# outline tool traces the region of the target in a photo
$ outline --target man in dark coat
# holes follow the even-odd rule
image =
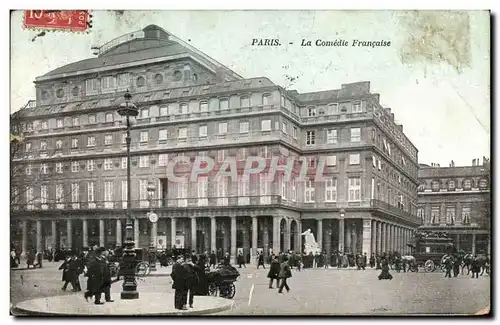
[[[87,274],[88,278],[87,285],[87,290],[84,295],[86,300],[94,295],[94,304],[99,305],[104,303],[100,301],[102,291],[103,281],[103,275],[105,263],[101,255],[104,250],[98,249],[95,252],[95,256],[94,260],[89,263],[88,268]]]
[[[172,287],[175,291],[174,296],[174,305],[175,309],[181,310],[185,310],[187,309],[184,304],[184,300],[185,292],[187,292],[186,279],[186,269],[183,267],[184,259],[182,255],[179,255],[176,261],[172,267],[171,277],[173,281]]]
[[[372,253],[369,261],[370,265],[370,268],[374,268],[375,266],[375,255],[376,254]]]
[[[62,290],[64,291],[66,290],[69,283],[71,283],[73,287],[73,290],[75,290],[74,282],[74,278],[71,273],[73,271],[70,269],[71,263],[71,258],[67,257],[63,263],[58,269],[63,271],[62,276],[62,280],[64,283]]]
[[[277,289],[279,286],[279,280],[280,264],[277,258],[273,255],[271,262],[270,269],[267,276],[270,280],[269,281],[269,289],[273,289],[273,281],[276,280],[276,285]]]
[[[243,252],[238,253],[237,260],[237,261],[239,265],[239,267],[240,269],[242,265],[246,268],[244,257],[242,253]]]
[[[285,256],[284,262],[280,264],[280,268],[279,277],[281,279],[281,283],[279,287],[278,293],[282,293],[284,287],[289,293],[290,289],[287,283],[287,279],[292,277],[292,275],[290,267],[288,264],[288,257]]]
[[[216,264],[217,257],[216,256],[215,251],[212,251],[211,255],[210,253],[210,267],[213,268],[211,267],[215,268]]]
[[[230,257],[229,253],[226,253],[223,258],[222,260],[222,264],[226,266],[229,266],[230,264]]]
[[[257,269],[262,265],[265,270],[264,257],[264,256],[262,252],[260,252],[258,256],[258,262]]]
[[[187,255],[185,263],[182,265],[185,269],[185,277],[186,291],[184,294],[184,301],[183,305],[186,306],[189,302],[189,307],[193,309],[194,297],[195,291],[199,284],[199,281],[197,273],[197,266],[193,264],[191,257]],[[189,295],[188,294],[189,291]],[[189,296],[189,300],[188,297]]]
[[[113,302],[115,301],[111,299],[111,297],[110,291],[112,282],[112,277],[110,269],[110,263],[108,259],[108,257],[109,251],[104,251],[102,257],[102,281],[102,292],[104,293],[106,302]]]
[[[471,266],[472,278],[474,278],[474,277],[478,278],[479,274],[479,273],[481,270],[481,266],[477,256],[474,256],[472,260]]]

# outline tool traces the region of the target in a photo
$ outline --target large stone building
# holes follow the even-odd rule
[[[423,222],[419,230],[443,232],[453,237],[456,247],[474,254],[490,254],[490,238],[491,223],[490,212],[491,208],[490,189],[490,164],[488,159],[483,159],[483,164],[479,164],[479,159],[474,159],[472,166],[456,167],[451,163],[449,167],[441,167],[436,164],[429,165],[420,164],[419,177],[420,185],[418,189],[418,214]]]
[[[342,85],[340,89],[308,93],[286,90],[264,77],[245,79],[196,49],[156,26],[148,26],[144,30],[118,38],[101,47],[96,57],[62,66],[36,79],[36,99],[16,114],[24,138],[22,150],[14,155],[14,164],[23,171],[12,177],[13,199],[11,213],[12,240],[21,250],[63,246],[77,248],[96,244],[107,247],[120,246],[124,240],[126,193],[125,127],[116,111],[127,88],[140,112],[131,133],[132,203],[135,244],[145,248],[155,241],[159,248],[169,248],[173,245],[189,247],[200,251],[220,249],[233,255],[242,248],[246,255],[254,255],[257,249],[279,251],[302,248],[302,232],[311,229],[321,247],[329,254],[335,250],[364,252],[368,253],[392,250],[404,251],[413,229],[420,225],[417,215],[418,151],[404,134],[402,126],[395,123],[391,110],[380,105],[378,94],[371,93],[369,81]],[[217,164],[234,155],[240,169],[248,155],[265,157],[269,168],[272,157],[306,157],[308,181],[295,179],[302,165],[295,163],[292,179],[287,181],[279,173],[273,181],[266,181],[263,175],[252,175],[249,182],[227,179],[212,180],[214,171],[193,182],[174,182],[166,177],[167,162],[178,155],[193,159],[195,155],[212,157]],[[320,157],[327,157],[323,173],[328,180],[315,182],[314,178]],[[150,201],[159,217],[158,223],[151,225],[147,217]],[[189,174],[190,164],[176,166],[176,173]],[[148,201],[147,187],[151,182],[156,189],[153,200]]]

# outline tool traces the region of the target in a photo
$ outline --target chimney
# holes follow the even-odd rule
[[[391,113],[391,121],[394,122],[394,113]]]
[[[472,162],[472,166],[475,166],[476,159],[473,159]]]

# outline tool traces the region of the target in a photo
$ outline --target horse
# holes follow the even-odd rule
[[[462,273],[463,275],[463,270],[466,266],[467,268],[467,275],[469,275],[471,270],[472,263],[474,259],[478,262],[481,269],[481,276],[483,275],[486,270],[487,275],[489,272],[488,268],[489,262],[490,262],[488,257],[484,255],[479,255],[475,257],[471,254],[466,254],[463,259],[462,269]]]
[[[468,267],[467,268],[467,275],[469,275],[471,270],[471,266],[474,259],[474,256],[471,254],[467,254],[463,257],[462,261],[462,265],[461,274],[463,274],[464,268]]]

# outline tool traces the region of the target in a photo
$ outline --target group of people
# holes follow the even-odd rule
[[[43,265],[43,253],[39,251],[32,249],[23,254],[19,254],[15,249],[12,249],[10,253],[10,268],[15,268],[20,267],[21,263],[21,259],[25,259],[26,261],[27,268],[41,268]]]

